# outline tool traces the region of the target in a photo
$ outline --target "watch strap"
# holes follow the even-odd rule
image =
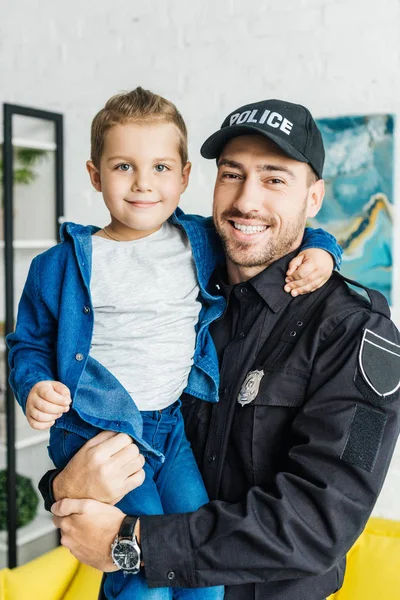
[[[126,515],[121,524],[118,537],[121,539],[128,539],[133,540],[134,536],[134,532],[136,524],[139,518],[138,516],[132,516]]]
[[[58,475],[61,471],[61,469],[52,469],[54,470],[47,471],[40,481],[38,487],[41,494],[44,500],[44,505],[46,510],[50,512],[52,504],[56,501],[54,497],[53,490],[53,481]]]

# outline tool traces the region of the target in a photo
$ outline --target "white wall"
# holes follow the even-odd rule
[[[398,114],[400,105],[400,0],[285,0],[279,3],[272,0],[221,1],[209,0],[138,1],[100,0],[59,2],[52,0],[15,0],[8,4],[3,0],[0,6],[0,101],[32,106],[62,112],[65,116],[66,148],[66,218],[84,223],[105,224],[106,217],[101,198],[90,187],[84,165],[89,153],[89,128],[92,117],[112,94],[141,85],[174,100],[187,121],[190,135],[190,156],[194,166],[191,184],[182,201],[184,210],[205,214],[210,212],[215,165],[200,158],[199,150],[202,141],[219,126],[226,114],[240,105],[268,97],[276,97],[306,104],[316,117],[387,112]],[[398,450],[377,508],[377,514],[400,519],[396,498],[400,492],[400,454]],[[394,318],[400,324],[400,240],[395,239]],[[398,200],[396,207],[398,224],[400,207]],[[398,155],[400,140],[399,132],[396,137]],[[399,184],[400,172],[397,168],[396,179]]]

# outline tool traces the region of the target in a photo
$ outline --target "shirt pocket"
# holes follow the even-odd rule
[[[256,477],[256,484],[263,483],[257,480],[257,473],[269,471],[270,476],[282,470],[290,447],[297,441],[293,439],[292,423],[304,403],[308,382],[308,376],[295,371],[271,372],[266,371],[261,381],[259,391],[253,402],[253,411],[252,464]]]
[[[293,370],[287,370],[285,371],[265,371],[263,378],[261,380],[259,390],[257,396],[251,404],[257,406],[298,407],[304,402],[305,395],[308,383],[308,376],[304,373]]]

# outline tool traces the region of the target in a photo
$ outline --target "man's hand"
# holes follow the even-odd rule
[[[125,514],[116,507],[89,499],[78,500],[66,498],[54,504],[51,509],[54,515],[53,522],[61,530],[61,544],[70,550],[73,555],[81,562],[91,566],[104,572],[118,571],[111,558],[111,546],[119,530]]]
[[[74,456],[53,482],[53,494],[55,499],[70,498],[78,499],[91,498],[107,504],[115,504],[129,492],[141,485],[146,477],[143,468],[145,461],[138,448],[128,435],[109,431],[103,431],[85,444]]]
[[[300,252],[290,263],[286,276],[284,290],[294,296],[300,295],[315,291],[325,284],[330,277],[334,267],[334,263],[332,255],[328,252],[324,250],[316,248],[312,248]]]
[[[62,414],[68,411],[71,402],[70,389],[61,382],[49,380],[50,381],[41,381],[35,384],[31,389],[28,396],[26,404],[26,416],[29,423],[32,428],[38,430],[49,429]]]

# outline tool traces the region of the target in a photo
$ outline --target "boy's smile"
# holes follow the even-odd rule
[[[115,125],[108,130],[105,136],[104,145],[98,170],[92,161],[88,161],[87,166],[92,183],[97,191],[101,191],[106,205],[111,215],[111,229],[116,238],[121,241],[138,239],[154,233],[173,213],[179,203],[180,195],[186,190],[191,166],[189,162],[182,166],[179,150],[179,136],[174,124],[158,120],[154,120],[142,124],[132,121]]]

